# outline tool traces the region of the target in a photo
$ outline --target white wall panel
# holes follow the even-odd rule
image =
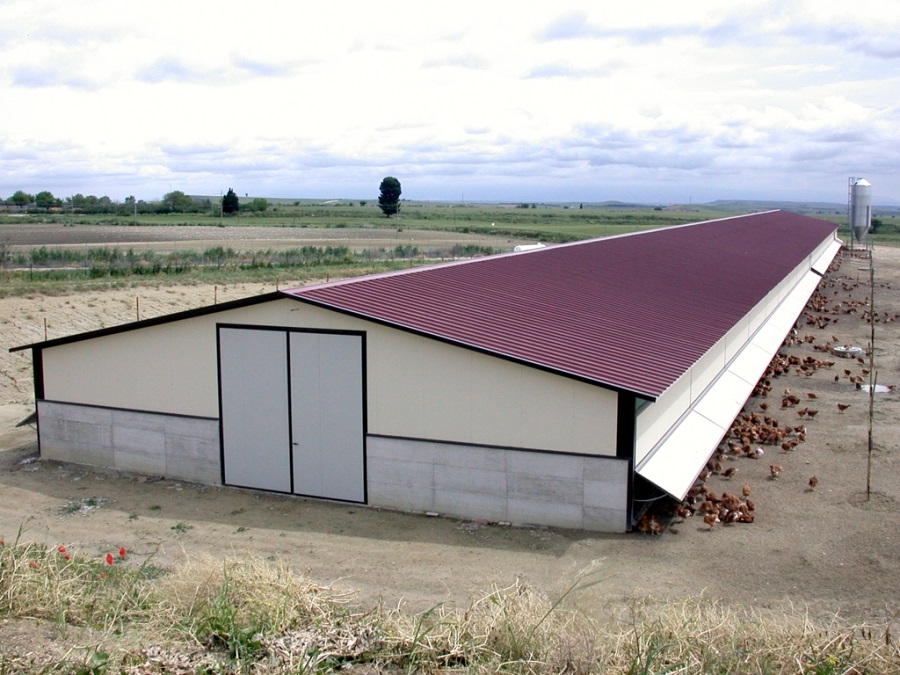
[[[655,402],[646,407],[637,417],[636,430],[636,444],[635,461],[639,462],[652,450],[654,446],[677,421],[691,403],[690,372],[680,378]]]
[[[364,331],[367,336],[367,410],[369,433],[555,450],[592,454],[614,455],[617,399],[615,392],[303,303],[285,299],[45,349],[45,398],[150,411],[213,417],[218,417],[215,335],[217,323],[241,324]]]

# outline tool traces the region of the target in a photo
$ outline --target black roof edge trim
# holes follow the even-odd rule
[[[621,392],[633,394],[650,402],[657,402],[658,396],[651,393],[624,388],[610,383],[581,376],[562,370],[541,365],[537,363],[448,338],[374,317],[368,316],[362,313],[334,306],[322,301],[295,294],[287,293],[287,297],[327,310],[430,339],[447,344],[533,368],[545,372],[616,392]]]
[[[206,306],[175,313],[54,339],[10,348],[9,352],[16,352],[28,349],[39,350],[168,323],[280,299],[297,301],[359,319],[473,351],[595,386],[613,391],[633,394],[654,403],[659,398],[652,393],[624,388],[613,384],[576,375],[565,371],[544,366],[532,362],[440,336],[330,305],[326,303],[292,293],[279,290],[259,295],[218,304]]]
[[[9,353],[32,349],[42,349],[125,332],[215,313],[266,302],[278,299],[297,299],[292,295],[279,290],[254,296],[201,307],[109,327],[75,334],[59,338],[14,347],[9,349]]]

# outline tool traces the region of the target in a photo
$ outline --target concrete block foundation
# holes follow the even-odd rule
[[[628,462],[614,457],[565,454],[375,436],[366,437],[366,469],[368,505],[418,512],[436,512],[452,516],[608,532],[627,531],[627,509]],[[221,482],[219,420],[132,411],[46,401],[38,401],[40,452],[46,458],[220,486]]]
[[[91,465],[208,484],[221,484],[219,429],[218,420],[121,410],[38,400],[39,437],[42,458]]]
[[[609,532],[627,531],[627,506],[628,462],[614,457],[575,455],[370,436],[367,441],[368,501],[372,505],[422,512],[437,512],[453,516]]]

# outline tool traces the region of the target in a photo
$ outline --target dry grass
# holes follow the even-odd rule
[[[615,604],[611,619],[593,620],[575,607],[578,594],[592,586],[602,591],[602,582],[587,577],[554,600],[523,584],[493,590],[462,611],[440,607],[412,616],[401,609],[360,612],[349,597],[293,573],[283,562],[194,558],[162,577],[150,566],[133,567],[119,559],[113,565],[30,543],[13,542],[0,547],[0,616],[8,622],[35,618],[57,627],[70,649],[61,657],[43,655],[30,644],[27,652],[12,645],[0,645],[0,672],[251,673],[397,672],[620,673],[900,673],[900,652],[891,635],[891,625],[819,625],[797,610],[765,612],[736,608],[699,597],[665,602],[643,597]],[[78,644],[87,635],[70,627],[90,628],[90,644]]]

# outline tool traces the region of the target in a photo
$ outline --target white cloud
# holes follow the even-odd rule
[[[155,2],[124,5],[110,1],[16,0],[0,4],[0,95],[5,103],[0,151],[0,195],[44,189],[157,197],[172,189],[215,193],[225,182],[242,191],[282,196],[371,194],[384,172],[404,177],[404,193],[424,198],[451,198],[464,186],[472,199],[549,199],[565,194],[586,202],[642,193],[649,202],[680,198],[698,183],[721,198],[795,186],[796,197],[844,199],[846,175],[866,175],[878,188],[897,190],[897,108],[900,8],[894,0],[876,0],[864,9],[808,1],[728,3],[704,0],[691,7],[655,0],[613,8],[587,1],[535,6],[520,12],[492,3],[318,3]]]

